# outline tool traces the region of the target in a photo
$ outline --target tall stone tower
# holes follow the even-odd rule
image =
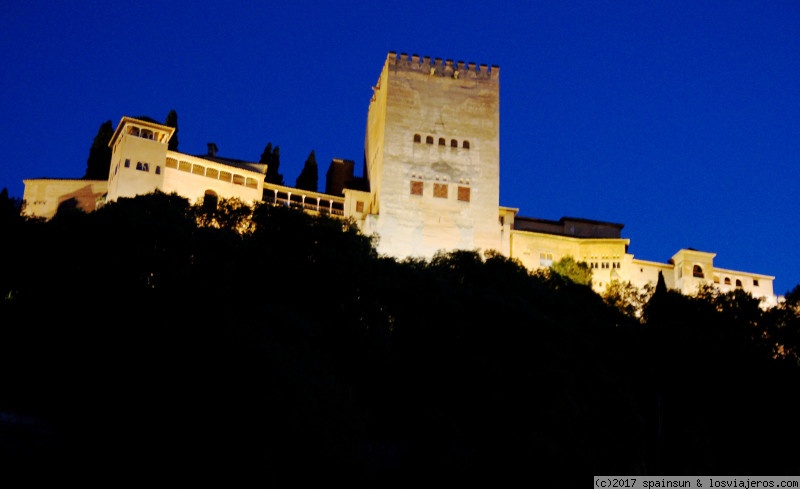
[[[429,257],[439,250],[468,249],[501,249],[501,225],[499,221],[499,67],[452,61],[389,52],[369,106],[365,143],[365,170],[370,186],[368,210],[362,229],[368,233],[377,232],[379,252],[398,257],[413,256]]]

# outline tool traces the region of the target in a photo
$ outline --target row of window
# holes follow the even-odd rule
[[[193,164],[183,160],[179,161],[173,158],[166,158],[166,167],[172,168],[189,173],[214,179],[219,180],[237,185],[242,185],[251,188],[258,188],[258,182],[256,179],[227,171],[221,171],[214,168],[207,168],[202,165],[197,164]]]
[[[450,148],[458,148],[459,144],[456,139],[450,139],[449,144]],[[414,143],[422,143],[422,138],[420,134],[414,134],[413,139]],[[425,140],[425,143],[430,145],[434,144],[434,136],[428,135]],[[447,146],[447,140],[441,136],[438,140],[438,146]],[[465,149],[470,149],[470,144],[468,140],[462,140],[461,147]]]
[[[696,278],[704,278],[704,273],[702,269],[698,264],[693,266],[692,276]],[[732,285],[731,277],[724,277],[723,282],[724,285]],[[742,287],[742,282],[740,279],[736,279],[734,283],[736,287]],[[720,284],[720,278],[715,276],[713,280],[715,284]],[[758,287],[759,283],[758,279],[753,279],[753,286]]]
[[[590,269],[610,269],[608,268],[617,269],[621,268],[621,262],[589,262]]]
[[[448,183],[433,183],[433,197],[438,198],[448,198],[449,188]],[[471,197],[470,187],[460,186],[457,186],[457,200],[465,202],[469,202]],[[410,183],[410,194],[421,196],[423,195],[423,182],[418,180],[412,180]]]
[[[149,163],[140,161],[136,163],[135,169],[139,171],[148,172],[150,171],[150,167]],[[131,168],[131,159],[126,159],[124,163],[124,168]],[[161,174],[161,170],[160,166],[156,165],[154,173],[157,175]],[[118,163],[114,170],[114,175],[116,175],[119,167]]]

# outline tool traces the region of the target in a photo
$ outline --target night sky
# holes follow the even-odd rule
[[[279,147],[284,181],[292,186],[312,149],[320,166],[320,183],[332,158],[353,159],[361,169],[367,105],[388,51],[500,66],[501,174],[500,204],[520,209],[520,215],[555,220],[565,216],[621,223],[635,258],[665,262],[682,247],[717,253],[715,267],[775,275],[775,292],[781,295],[800,283],[798,194],[800,190],[800,4],[796,1],[707,1],[363,2],[293,1],[236,2],[188,1],[153,2],[5,0],[0,8],[0,45],[5,60],[0,95],[3,141],[0,186],[21,199],[24,178],[80,178],[85,172],[89,148],[101,124],[110,119],[115,128],[122,116],[148,116],[163,122],[170,109],[178,111],[179,152],[205,154],[208,142],[216,142],[220,156],[257,161],[268,142]]]

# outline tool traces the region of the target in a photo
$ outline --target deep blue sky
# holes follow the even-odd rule
[[[520,215],[550,219],[571,216],[621,223],[636,258],[664,262],[682,247],[716,252],[715,266],[775,275],[775,293],[783,294],[800,282],[798,198],[800,187],[800,1],[692,1],[376,2],[282,1],[276,2],[188,1],[150,2],[5,0],[0,8],[0,40],[4,61],[0,94],[2,147],[0,183],[13,197],[23,197],[23,178],[79,178],[85,173],[88,151],[100,125],[110,119],[115,127],[122,116],[146,115],[162,122],[172,108],[179,116],[179,151],[204,154],[208,141],[217,143],[221,156],[257,161],[268,141],[281,148],[281,174],[292,185],[311,149],[316,151],[321,183],[331,157],[354,159],[361,168],[367,106],[388,50],[500,66],[501,96],[501,205],[520,208]]]

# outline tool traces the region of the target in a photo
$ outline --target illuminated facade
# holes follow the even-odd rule
[[[248,203],[261,201],[297,207],[309,212],[353,218],[365,234],[378,236],[378,252],[391,256],[429,258],[442,249],[494,250],[518,260],[529,270],[545,268],[568,255],[592,268],[593,289],[601,293],[611,281],[629,282],[638,287],[655,284],[660,271],[668,287],[692,295],[701,284],[713,284],[723,291],[741,288],[762,299],[764,305],[774,305],[773,276],[713,267],[714,253],[681,248],[668,263],[641,260],[628,253],[629,240],[621,237],[622,224],[573,218],[551,221],[518,216],[518,209],[499,205],[499,67],[389,52],[370,100],[366,124],[364,177],[353,176],[353,161],[334,159],[329,170],[326,192],[314,192],[265,183],[266,165],[217,157],[216,145],[209,143],[207,154],[194,156],[167,150],[173,128],[148,121],[123,116],[111,140],[112,158],[108,181],[25,179],[24,213],[49,218],[68,199],[87,211],[113,200],[158,191],[178,193],[193,202],[234,197]]]

